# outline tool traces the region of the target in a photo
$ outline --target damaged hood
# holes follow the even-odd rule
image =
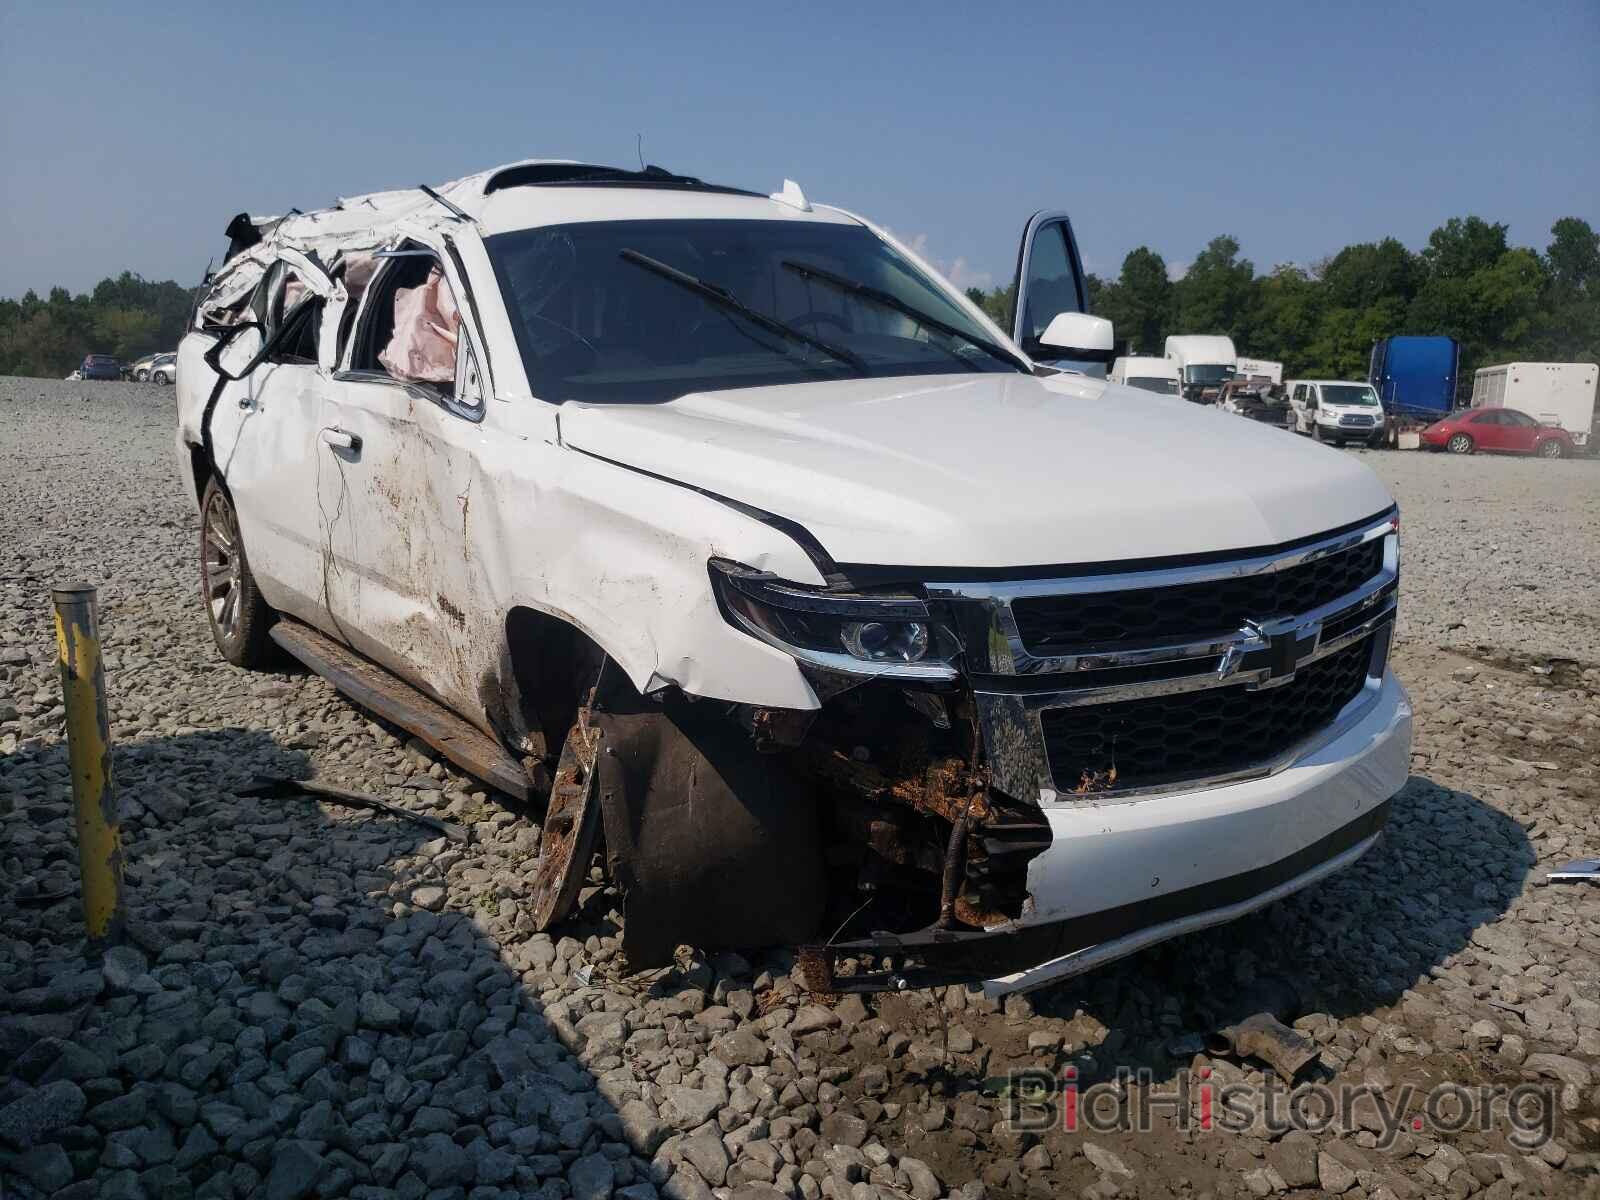
[[[662,404],[563,405],[560,420],[562,442],[574,448],[762,509],[803,525],[837,562],[888,566],[994,568],[1098,562],[1263,547],[1306,537],[1374,515],[1392,502],[1382,483],[1352,456],[1211,408],[1083,377],[984,374],[814,383],[692,394]]]

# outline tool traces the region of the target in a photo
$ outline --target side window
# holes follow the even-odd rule
[[[283,331],[285,338],[269,357],[270,361],[289,364],[314,365],[318,362],[318,346],[324,300],[308,293],[302,280],[292,267],[280,262],[275,265],[269,274],[265,291],[266,316],[264,334],[269,339]]]
[[[1026,307],[1022,327],[1026,338],[1036,342],[1051,320],[1060,313],[1079,311],[1081,307],[1065,234],[1065,226],[1060,222],[1055,222],[1041,229],[1035,234],[1027,264],[1027,276],[1024,285]]]
[[[453,395],[460,323],[454,296],[436,258],[429,254],[406,254],[385,260],[370,285],[350,357],[351,370],[384,374],[399,382],[424,385],[446,396]]]
[[[1531,417],[1516,410],[1502,410],[1503,418],[1507,424],[1520,427],[1531,427],[1537,424]]]

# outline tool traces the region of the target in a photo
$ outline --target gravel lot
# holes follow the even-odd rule
[[[0,997],[0,1195],[11,1196],[389,1196],[772,1200],[1313,1194],[1382,1198],[1600,1194],[1600,887],[1541,884],[1548,867],[1600,851],[1600,465],[1362,452],[1401,499],[1406,595],[1397,664],[1419,710],[1414,770],[1380,846],[1348,872],[1241,922],[1162,946],[1083,980],[997,1005],[960,989],[823,1005],[795,993],[783,955],[684,962],[676,971],[621,977],[608,892],[591,886],[570,937],[533,935],[522,909],[538,826],[305,673],[245,674],[219,660],[196,598],[196,524],[172,466],[173,391],[155,386],[0,379]],[[48,587],[80,576],[100,585],[117,781],[124,817],[133,944],[85,963]],[[1239,1128],[1200,1130],[1198,1082],[1267,1086],[1259,1062],[1209,1052],[1204,1035],[1255,1012],[1272,991],[1321,1050],[1310,1079],[1369,1089],[1346,1113],[1286,1132],[1282,1091]],[[1023,1132],[1008,1126],[996,1079],[1022,1065],[1075,1070],[1083,1101],[1156,1099],[1147,1131],[1107,1128]],[[241,798],[236,791],[254,774],[313,774],[472,826],[471,845],[451,845],[407,820],[308,800]],[[1450,1080],[1468,1089],[1540,1084],[1554,1137],[1519,1143],[1503,1111],[1454,1133],[1450,1104],[1422,1120],[1423,1090]],[[1189,1079],[1187,1101],[1161,1104]]]

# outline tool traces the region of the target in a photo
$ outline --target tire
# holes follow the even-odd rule
[[[1368,448],[1376,450],[1384,448],[1387,444],[1387,440],[1384,436],[1380,434],[1369,439],[1366,444]]]
[[[1539,457],[1547,459],[1559,459],[1565,456],[1565,449],[1559,440],[1552,438],[1539,444],[1535,452]]]
[[[162,385],[170,384],[172,381],[171,377],[164,371],[157,371],[150,377],[153,382]]]
[[[274,615],[260,594],[244,552],[236,512],[227,492],[214,476],[207,484],[201,500],[200,569],[201,595],[214,641],[225,659],[234,665],[250,669],[266,669],[272,661],[268,630]]]
[[[1320,424],[1314,421],[1311,424],[1311,435],[1314,441],[1319,442],[1324,442],[1324,438]]]
[[[1446,448],[1451,454],[1470,455],[1475,451],[1475,442],[1468,434],[1458,433],[1451,436],[1446,444]]]
[[[149,379],[149,375],[148,371],[142,369],[134,373],[134,379],[139,382],[147,382]]]

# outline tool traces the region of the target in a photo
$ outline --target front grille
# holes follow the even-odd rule
[[[1011,606],[1023,644],[1035,655],[1059,654],[1083,648],[1170,641],[1195,641],[1236,631],[1247,621],[1304,613],[1351,593],[1383,569],[1384,538],[1376,538],[1349,549],[1279,571],[1238,578],[1114,592],[1016,598]]]
[[[1180,779],[1198,779],[1246,770],[1273,761],[1334,720],[1344,706],[1359,695],[1366,681],[1373,652],[1371,635],[1300,670],[1292,681],[1274,688],[1252,691],[1241,685],[1082,707],[1050,709],[1040,713],[1047,756],[1058,792],[1065,795],[1156,786]]]
[[[1348,426],[1359,426],[1370,427],[1375,424],[1375,420],[1372,416],[1364,415],[1346,415],[1340,418],[1340,424]]]

